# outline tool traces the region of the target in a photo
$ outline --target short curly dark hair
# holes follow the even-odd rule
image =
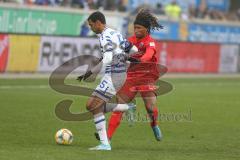
[[[95,11],[97,12],[93,12],[88,18],[88,22],[90,19],[91,21],[96,22],[98,19],[102,24],[106,24],[106,20],[104,14],[98,11]]]

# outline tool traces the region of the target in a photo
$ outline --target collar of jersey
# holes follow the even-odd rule
[[[139,42],[144,41],[150,37],[150,35],[149,33],[146,37],[139,39],[136,38],[136,34],[135,37],[137,42]]]
[[[97,37],[101,37],[103,34],[108,28],[109,27],[105,27],[103,31],[102,32],[102,33],[97,34],[96,33]]]

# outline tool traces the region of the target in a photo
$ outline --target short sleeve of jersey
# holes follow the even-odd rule
[[[150,49],[150,48],[154,50],[156,53],[156,44],[154,40],[152,39],[147,40],[149,41],[145,41],[145,43],[146,49]]]
[[[136,36],[132,36],[128,38],[128,41],[132,43],[133,44],[140,43],[144,43],[145,48],[147,49],[151,48],[155,50],[153,51],[156,51],[156,45],[155,41],[151,38],[149,37],[142,40],[138,42],[137,41]]]
[[[121,42],[125,40],[124,39],[121,34],[113,30],[108,29],[110,30],[106,32],[101,36],[103,37],[100,37],[100,43],[103,53],[106,52],[110,52],[114,50],[117,51],[119,48]]]
[[[112,37],[111,37],[108,35],[102,35],[102,37],[100,37],[100,45],[102,52],[102,53],[110,51],[113,51],[114,47],[113,40],[112,42]]]

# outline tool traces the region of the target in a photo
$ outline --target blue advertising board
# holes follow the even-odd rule
[[[240,44],[240,27],[236,26],[219,25],[201,24],[192,23],[188,24],[188,40],[194,42],[208,42],[227,43],[236,43]]]
[[[158,22],[164,27],[164,28],[160,30],[156,30],[153,32],[151,34],[154,39],[163,40],[179,40],[179,23],[177,22],[163,21]]]
[[[206,0],[207,5],[208,9],[215,9],[223,11],[228,11],[228,10],[230,6],[230,0]],[[201,2],[201,0],[196,0],[196,5],[199,6]]]

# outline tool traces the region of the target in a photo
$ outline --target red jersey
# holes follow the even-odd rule
[[[148,35],[145,37],[139,40],[137,39],[135,35],[131,37],[130,36],[128,40],[134,45],[138,48],[139,53],[132,56],[134,58],[139,59],[146,53],[146,49],[150,48],[154,50],[155,52],[154,56],[152,58],[149,62],[153,62],[157,63],[159,60],[159,54],[157,54],[156,49],[156,44],[154,39],[149,35]]]
[[[140,60],[143,55],[146,54],[146,50],[150,48],[154,50],[154,53],[150,60],[146,61],[146,62],[133,65],[130,66],[128,70],[128,76],[129,78],[140,77],[148,77],[152,75],[157,76],[159,76],[159,64],[158,66],[159,60],[159,52],[156,51],[156,44],[154,39],[149,35],[139,40],[137,39],[135,35],[128,39],[131,43],[137,47],[139,52],[136,54],[132,55],[132,57],[137,59]]]

